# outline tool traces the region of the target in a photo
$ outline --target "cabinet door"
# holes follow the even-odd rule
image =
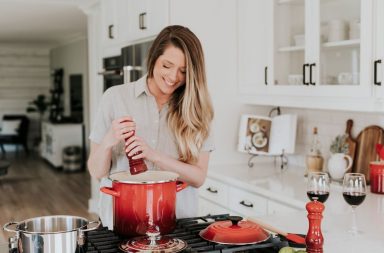
[[[228,202],[228,186],[223,183],[213,179],[207,178],[204,184],[199,189],[199,195],[207,199],[217,203],[223,206],[226,206]]]
[[[370,61],[372,39],[369,30],[372,25],[372,12],[369,8],[369,4],[370,0],[355,0],[345,1],[341,0],[329,1],[322,1],[318,0],[309,2],[313,5],[312,9],[318,10],[311,15],[314,33],[312,47],[313,56],[310,60],[310,73],[313,78],[310,82],[310,85],[316,86],[316,95],[327,96],[367,97],[371,95],[372,87],[369,81],[371,75],[368,68]]]
[[[162,29],[168,25],[169,21],[169,0],[131,0],[131,10],[129,11],[131,15],[132,35],[131,40],[140,40],[149,37],[157,35]]]
[[[101,20],[102,18],[101,25],[102,23],[101,31],[102,41],[105,47],[106,46],[110,46],[117,43],[119,39],[118,32],[119,34],[119,25],[118,18],[119,0],[110,0],[106,1],[101,1]]]
[[[271,85],[272,79],[268,80],[268,77],[272,76],[268,74],[271,70],[271,67],[268,61],[268,49],[270,46],[270,31],[269,27],[273,25],[270,7],[271,7],[270,0],[239,0],[238,3],[237,15],[238,23],[238,89],[240,94],[265,94],[269,83]]]
[[[306,86],[309,86],[308,79],[305,75],[305,65],[308,60],[308,50],[311,38],[311,32],[306,21],[308,5],[306,1],[302,0],[293,1],[283,0],[270,1],[273,6],[271,7],[272,11],[273,21],[271,39],[273,42],[270,47],[271,57],[270,55],[271,66],[271,70],[273,74],[273,79],[271,85],[270,93],[274,94],[295,95],[307,95],[309,91]]]
[[[211,201],[201,197],[199,199],[199,204],[198,215],[200,216],[213,215],[222,214],[226,214],[237,215],[237,213],[232,212],[229,210],[221,206],[216,204]]]
[[[375,88],[375,97],[383,99],[384,97],[384,39],[384,1],[380,0],[376,0],[373,6],[374,10],[374,27],[373,31],[374,37],[374,47],[375,51],[373,60],[372,61],[372,69],[370,73],[372,73],[373,78],[372,82]]]
[[[234,211],[239,213],[243,216],[262,216],[267,214],[267,199],[261,196],[247,192],[245,191],[231,186],[229,193],[229,208]]]
[[[268,200],[268,215],[285,214],[287,214],[299,211],[299,210],[294,208],[277,202],[270,200]]]

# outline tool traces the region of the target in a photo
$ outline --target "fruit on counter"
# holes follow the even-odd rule
[[[306,251],[304,250],[297,250],[297,252],[294,248],[287,246],[282,248],[281,248],[278,253],[306,253]]]
[[[295,250],[293,248],[286,246],[288,247],[284,247],[280,249],[278,253],[295,253]]]

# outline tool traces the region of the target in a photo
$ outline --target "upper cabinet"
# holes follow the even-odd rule
[[[169,0],[101,0],[102,26],[102,31],[101,33],[104,51],[114,52],[106,54],[115,54],[120,51],[121,47],[128,45],[140,40],[145,40],[158,34],[169,22]]]
[[[375,89],[375,94],[378,99],[384,99],[384,79],[383,81],[384,75],[384,14],[383,16],[384,10],[384,1],[380,0],[377,0],[373,2],[374,15],[376,18],[373,28],[374,42],[373,47],[374,49],[372,66],[373,70],[373,74],[372,76]]]
[[[277,0],[272,1],[260,0],[256,1],[246,0],[239,0],[238,12],[239,46],[239,66],[244,72],[239,71],[239,91],[247,90],[245,102],[259,104],[306,107],[313,108],[373,111],[380,110],[380,105],[374,97],[374,63],[372,45],[379,43],[377,47],[382,47],[383,43],[377,42],[381,39],[383,28],[380,11],[373,8],[374,2],[370,0]],[[260,49],[241,41],[257,39],[259,44],[266,43],[264,47],[265,52],[255,54]],[[252,11],[246,8],[253,8],[253,11],[264,13],[264,18],[252,17]],[[376,72],[382,71],[381,63],[376,63]],[[259,25],[265,21],[269,31]],[[252,95],[249,94],[252,83],[254,88]],[[377,0],[377,5],[382,5],[381,1]],[[381,30],[375,32],[373,28]],[[380,78],[378,73],[376,80]]]
[[[138,40],[149,37],[157,35],[162,29],[168,25],[169,21],[169,4],[168,0],[129,0],[130,6],[129,14],[130,26],[131,24],[130,30],[131,34],[127,37],[131,40]]]

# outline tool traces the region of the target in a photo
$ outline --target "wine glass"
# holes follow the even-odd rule
[[[358,231],[356,220],[356,215],[355,210],[357,206],[361,204],[364,200],[366,196],[366,183],[365,176],[360,173],[346,173],[343,180],[343,196],[345,200],[352,208],[352,222],[351,227],[348,232],[349,232],[353,235],[357,235],[361,231]]]
[[[323,172],[311,172],[308,174],[307,189],[307,194],[308,198],[312,201],[316,200],[323,203],[327,200],[329,196],[330,186],[330,180],[328,174]]]

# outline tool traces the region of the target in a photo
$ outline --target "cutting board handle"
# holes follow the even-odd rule
[[[351,130],[353,126],[353,120],[351,119],[348,119],[347,121],[346,132],[351,138]]]

